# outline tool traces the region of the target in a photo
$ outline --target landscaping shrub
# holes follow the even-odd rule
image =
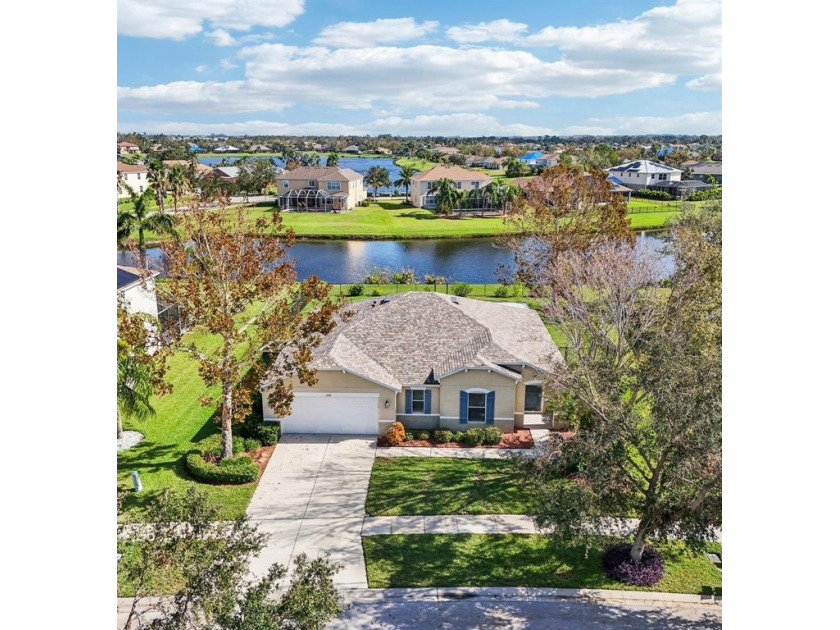
[[[634,197],[645,198],[647,199],[669,201],[675,199],[672,195],[664,191],[654,190],[645,188],[643,189],[637,190],[632,193]]]
[[[412,441],[416,439],[413,433],[406,430],[405,435],[405,441],[407,442]]]
[[[462,297],[467,297],[472,291],[472,287],[466,283],[460,282],[453,285],[452,289],[452,293],[457,296]]]
[[[464,433],[464,437],[463,442],[469,446],[474,447],[479,445],[483,442],[484,438],[484,429],[476,427],[468,430]]]
[[[259,468],[248,455],[222,460],[218,465],[211,461],[206,461],[201,453],[193,452],[186,455],[186,469],[193,477],[208,483],[231,484],[243,484],[255,481],[259,475]]]
[[[392,282],[395,284],[416,284],[416,279],[414,270],[410,268],[403,268],[392,275]]]
[[[717,187],[695,192],[688,197],[688,201],[702,201],[722,199],[722,187]]]
[[[196,444],[197,451],[202,455],[212,454],[218,457],[221,453],[221,434],[217,433],[202,440]],[[243,437],[239,436],[233,436],[233,454],[239,454],[245,450],[245,442]]]
[[[362,296],[364,288],[361,284],[354,284],[349,287],[348,292],[348,296]]]
[[[653,549],[647,547],[642,556],[641,561],[637,563],[633,561],[630,555],[631,546],[628,542],[607,548],[603,556],[602,563],[607,575],[611,578],[626,584],[638,586],[653,586],[661,580],[664,572],[664,563],[661,555]]]
[[[392,424],[384,437],[385,443],[389,446],[396,446],[406,440],[406,433],[403,424],[397,421]]]
[[[244,440],[244,450],[247,452],[252,452],[257,450],[262,447],[262,443],[257,439],[252,438],[248,438]]]
[[[430,285],[445,284],[445,277],[441,276],[435,276],[427,274],[424,277],[425,284]]]
[[[276,444],[279,440],[280,426],[278,423],[260,423],[252,429],[251,437],[260,441],[263,446],[268,446]]]
[[[453,436],[452,441],[456,442],[457,443],[464,443],[466,435],[465,432],[457,431],[452,434],[454,435]]]
[[[362,200],[361,205],[363,207],[369,207],[370,203],[370,200],[366,198]]]
[[[364,284],[372,284],[376,285],[387,284],[389,281],[390,273],[389,269],[385,268],[373,267],[363,281]]]
[[[374,288],[371,292],[370,295],[374,297],[378,297],[382,295],[382,293],[378,288]]]
[[[433,431],[431,438],[433,442],[440,444],[451,442],[454,440],[454,436],[453,432],[447,429],[440,429]]]
[[[483,431],[483,444],[487,445],[491,445],[498,444],[502,441],[503,436],[503,432],[497,427],[486,427]]]
[[[415,431],[415,439],[419,440],[426,441],[430,440],[430,432],[425,430]]]
[[[509,296],[510,290],[507,285],[498,286],[494,292],[494,297],[505,298]]]

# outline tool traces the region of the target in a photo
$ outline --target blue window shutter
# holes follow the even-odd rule
[[[424,413],[428,415],[431,413],[431,390],[426,389],[424,393]]]
[[[489,391],[486,396],[486,424],[492,424],[494,421],[494,415],[495,393],[494,391]]]
[[[409,415],[412,411],[412,390],[407,389],[405,395],[405,413]]]
[[[460,391],[460,409],[459,424],[467,424],[468,409],[467,411],[468,401],[468,393],[465,391]]]

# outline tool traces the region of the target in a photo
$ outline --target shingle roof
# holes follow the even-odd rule
[[[123,290],[142,281],[143,277],[143,272],[135,267],[121,265],[117,265],[117,290]],[[148,278],[153,278],[160,273],[156,271],[152,271],[148,276]]]
[[[668,173],[680,170],[651,160],[637,160],[609,168],[609,172],[658,173]]]
[[[489,367],[518,380],[518,374],[503,368],[503,364],[527,363],[545,371],[562,358],[537,313],[528,308],[515,308],[507,304],[460,298],[455,302],[447,295],[423,292],[408,292],[379,299],[370,299],[352,303],[349,307],[354,313],[346,322],[337,318],[337,326],[314,352],[310,366],[315,369],[343,369],[395,389],[428,382],[469,367]]]
[[[439,165],[415,175],[410,179],[420,181],[435,181],[444,178],[448,178],[454,181],[491,181],[490,177],[480,172],[466,169],[457,165],[449,166]]]
[[[140,164],[135,165],[123,163],[124,162],[117,161],[117,170],[124,173],[129,172],[148,172],[148,168],[144,165]]]

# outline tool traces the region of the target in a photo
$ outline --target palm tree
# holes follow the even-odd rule
[[[517,192],[513,187],[497,180],[494,180],[484,188],[492,203],[498,209],[502,209],[505,214],[509,203],[515,199]]]
[[[394,186],[399,187],[404,187],[405,189],[406,203],[409,200],[408,193],[409,188],[413,174],[414,174],[420,171],[412,166],[401,166],[398,179],[393,182]]]
[[[373,193],[374,201],[376,201],[377,189],[380,187],[386,187],[391,185],[391,184],[388,172],[384,167],[378,166],[374,166],[369,169],[364,177],[364,184],[373,188]]]
[[[159,234],[175,235],[175,225],[173,217],[162,212],[149,213],[148,203],[153,199],[154,192],[150,187],[143,194],[138,196],[133,190],[128,188],[132,203],[132,208],[118,213],[117,220],[117,243],[122,246],[135,229],[138,233],[137,243],[142,255],[145,242],[145,231],[153,231]]]
[[[123,418],[134,418],[142,421],[156,412],[150,402],[151,397],[154,392],[152,373],[150,366],[146,363],[139,361],[126,343],[118,338],[117,349],[117,439],[123,438]]]
[[[159,160],[155,159],[149,160],[148,175],[149,188],[154,191],[154,198],[160,212],[163,213],[164,209],[164,204],[168,183],[165,168]]]
[[[339,163],[339,155],[335,152],[330,152],[327,158],[326,167],[338,167]]]
[[[167,172],[167,184],[173,195],[173,199],[174,211],[177,213],[179,197],[189,191],[189,182],[187,173],[181,165],[177,164],[171,167]]]
[[[435,195],[436,201],[436,213],[448,214],[455,208],[461,204],[462,197],[460,192],[456,187],[454,181],[448,178],[442,178],[432,183],[429,191]]]

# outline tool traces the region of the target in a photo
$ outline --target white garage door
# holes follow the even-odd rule
[[[297,393],[294,398],[290,416],[281,418],[281,433],[320,433],[377,435],[378,431],[378,415],[379,394],[310,393]]]

